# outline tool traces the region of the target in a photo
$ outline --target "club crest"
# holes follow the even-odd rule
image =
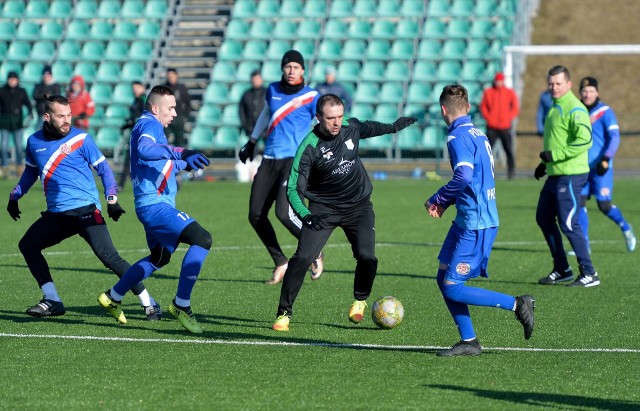
[[[350,139],[346,141],[345,144],[349,150],[353,150],[355,146],[352,140]]]
[[[66,143],[60,146],[60,151],[64,154],[68,155],[71,151],[71,147],[67,144]]]
[[[467,275],[470,273],[471,269],[470,264],[468,263],[458,263],[456,266],[456,272],[459,274],[463,275]]]

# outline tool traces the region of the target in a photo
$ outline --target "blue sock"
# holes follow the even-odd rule
[[[196,245],[192,245],[185,254],[181,269],[176,297],[183,300],[190,300],[191,294],[197,278],[209,250]]]
[[[442,293],[446,305],[458,329],[462,341],[463,340],[470,340],[476,338],[476,334],[471,320],[468,305],[454,301],[446,297],[444,293],[444,279],[445,271],[440,269],[438,271],[437,279],[438,285]]]
[[[460,303],[468,304],[476,306],[482,306],[499,308],[507,310],[512,310],[515,303],[515,297],[508,295],[480,288],[465,286],[463,282],[456,284],[444,284],[444,295],[450,299]]]
[[[588,233],[589,223],[588,212],[586,207],[580,207],[578,213],[578,218],[579,224],[581,225],[587,244],[587,246],[590,250],[589,237]]]
[[[622,215],[621,211],[614,205],[613,205],[610,210],[607,216],[619,226],[623,232],[629,230],[630,228],[629,224],[627,222]]]
[[[113,288],[116,293],[124,296],[131,288],[151,275],[158,268],[150,262],[150,257],[147,256],[132,265]]]

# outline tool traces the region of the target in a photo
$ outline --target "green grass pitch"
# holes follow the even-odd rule
[[[379,296],[394,295],[404,303],[405,321],[394,330],[378,330],[369,318],[355,326],[346,319],[352,296],[354,260],[343,233],[337,229],[325,249],[325,274],[317,281],[306,280],[297,300],[289,334],[272,332],[280,287],[264,285],[272,270],[271,260],[247,221],[249,185],[232,182],[185,182],[178,196],[178,207],[194,217],[214,235],[214,245],[194,290],[192,305],[205,333],[192,336],[166,315],[161,322],[147,323],[135,297],[128,294],[124,302],[129,323],[121,327],[98,306],[96,297],[115,283],[116,277],[103,267],[78,236],[48,250],[46,256],[68,313],[61,317],[34,320],[23,312],[42,297],[17,248],[17,242],[46,205],[39,184],[21,201],[22,219],[15,223],[4,212],[0,240],[0,342],[3,376],[0,409],[346,409],[463,409],[492,410],[537,409],[606,410],[640,409],[640,324],[638,320],[640,277],[640,250],[628,254],[620,230],[589,203],[593,259],[602,280],[601,286],[585,290],[536,284],[551,268],[551,257],[534,218],[541,182],[533,180],[498,181],[497,194],[501,225],[489,265],[490,278],[470,283],[510,294],[533,294],[537,299],[536,328],[530,341],[524,341],[522,328],[511,312],[472,306],[471,313],[484,353],[472,358],[438,358],[435,352],[456,342],[459,337],[435,284],[438,251],[456,211],[451,208],[440,221],[429,218],[422,204],[444,181],[396,180],[373,182],[379,269],[370,304]],[[119,222],[107,221],[113,238],[123,257],[132,262],[146,255],[144,233],[134,214],[130,185],[119,199],[127,212]],[[149,291],[166,309],[175,291],[184,248],[180,247],[169,264],[146,281]],[[630,222],[640,231],[640,212],[637,207],[640,179],[616,180],[615,202]],[[295,250],[295,240],[275,221],[281,243],[289,255]],[[1,181],[0,191],[8,195],[13,183]],[[577,272],[575,258],[569,258]]]

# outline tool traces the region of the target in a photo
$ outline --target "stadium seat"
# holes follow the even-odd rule
[[[89,92],[95,104],[100,105],[107,105],[111,103],[112,92],[112,88],[110,84],[104,83],[94,82],[90,88]]]
[[[450,10],[449,0],[429,0],[427,6],[427,18],[438,17],[446,17],[450,16]]]
[[[340,42],[335,40],[324,38],[320,43],[318,51],[318,58],[322,60],[339,60],[341,57],[342,46]]]
[[[120,81],[121,75],[120,65],[113,61],[102,61],[99,65],[96,74],[96,80],[100,82],[109,83],[115,83]]]
[[[468,59],[482,59],[487,58],[487,54],[489,51],[489,46],[488,42],[483,39],[476,38],[469,41],[466,48],[465,53],[465,57]]]
[[[506,17],[511,17],[515,16],[516,10],[516,2],[513,0],[499,0],[497,7],[497,11],[498,15]]]
[[[40,32],[40,38],[46,40],[53,40],[55,41],[61,39],[64,31],[64,29],[61,23],[57,21],[53,20],[46,20],[42,25]]]
[[[97,70],[96,66],[93,62],[82,61],[75,64],[73,75],[79,75],[83,77],[85,83],[92,83],[95,78]]]
[[[72,16],[75,19],[91,19],[96,18],[98,10],[98,6],[94,0],[79,0],[75,5]]]
[[[329,16],[332,18],[337,18],[352,17],[353,15],[352,9],[353,5],[351,0],[342,0],[340,1],[331,1],[330,3]]]
[[[371,33],[373,39],[377,39],[388,40],[394,38],[395,36],[396,27],[393,21],[389,20],[380,19],[376,19],[372,27]]]
[[[430,102],[433,105],[429,109],[431,114],[438,116],[440,115],[439,98],[443,90],[443,88],[452,83],[448,81],[439,81],[432,84],[432,92]]]
[[[31,0],[27,2],[25,12],[25,17],[29,19],[40,19],[48,17],[49,7],[47,1],[43,0]]]
[[[279,16],[280,10],[280,6],[279,1],[275,0],[260,0],[257,5],[255,17],[264,18],[275,18]]]
[[[439,60],[441,57],[441,53],[442,47],[441,43],[437,41],[427,40],[422,40],[419,45],[418,50],[417,56],[418,60]]]
[[[251,84],[247,82],[235,82],[231,87],[228,95],[229,103],[235,104],[239,103],[244,92],[248,90],[251,86]],[[264,78],[266,82],[266,75]]]
[[[254,18],[256,13],[256,7],[255,3],[251,0],[238,0],[234,2],[231,16],[234,18]]]
[[[227,25],[225,31],[225,39],[238,40],[243,40],[251,37],[249,35],[250,26],[249,21],[242,19],[231,19]]]
[[[369,41],[365,54],[366,58],[372,60],[385,60],[389,59],[391,47],[390,42],[386,40],[376,39]]]
[[[47,62],[50,62],[55,54],[55,45],[52,41],[48,40],[41,40],[34,43],[31,49],[30,58],[32,60]]]
[[[355,17],[376,17],[377,3],[375,0],[356,0],[353,7],[352,12]],[[391,2],[393,0],[384,0],[387,2]]]
[[[359,39],[350,39],[346,40],[342,47],[341,58],[347,60],[360,60],[365,53],[367,47],[367,43],[363,40]]]
[[[284,39],[288,40],[292,38],[293,34],[297,32],[298,24],[292,20],[281,19],[276,22],[275,28],[274,26],[273,31],[273,38],[278,39]]]
[[[418,37],[420,28],[418,22],[412,19],[402,19],[398,24],[396,28],[396,32],[395,33],[397,38],[402,39],[413,39]]]
[[[374,120],[374,109],[372,104],[357,103],[352,106],[351,110],[350,117],[354,117],[361,120]]]
[[[40,38],[40,25],[33,21],[27,20],[22,20],[17,27],[16,32],[16,38],[19,40],[32,40],[30,41],[36,40]]]
[[[275,39],[270,41],[266,53],[266,58],[274,60],[280,60],[287,51],[291,49],[291,42],[284,40],[279,40]]]
[[[483,19],[477,18],[479,19],[474,19],[471,25],[469,35],[470,33],[470,37],[484,39],[493,36],[493,29],[494,25],[492,21],[487,19]]]
[[[11,21],[1,20],[0,21],[0,40],[14,40],[16,36],[16,27],[15,23]]]
[[[314,41],[307,39],[299,39],[294,41],[293,49],[298,51],[307,59],[312,58],[315,54],[315,50]]]
[[[24,1],[18,0],[7,0],[2,7],[2,11],[1,16],[4,18],[19,19],[23,17],[25,13],[26,6]]]
[[[66,31],[66,39],[69,39],[81,41],[85,41],[89,39],[90,25],[86,21],[82,20],[71,20],[67,26]]]
[[[203,104],[225,104],[229,102],[228,95],[228,88],[226,84],[220,83],[210,83],[205,90],[203,97]]]
[[[497,5],[495,0],[478,0],[474,10],[474,15],[481,17],[488,17],[492,16],[496,13]]]
[[[121,6],[120,1],[116,0],[101,0],[99,4],[97,15],[98,18],[109,19],[113,19],[118,18],[120,14]]]
[[[303,16],[307,18],[312,18],[325,17],[326,13],[326,0],[306,0],[303,11]]]
[[[366,20],[352,20],[348,27],[347,35],[351,39],[368,39],[371,35],[371,27],[370,23]]]
[[[503,18],[504,19],[500,19],[495,23],[493,32],[494,36],[499,39],[506,40],[510,40],[512,35],[513,29],[513,22],[507,19]]]
[[[362,69],[360,74],[361,80],[366,81],[377,82],[381,82],[385,80],[384,73],[385,75],[385,67],[383,62],[379,61],[372,60],[368,60],[363,63]]]
[[[230,62],[224,61],[216,61],[211,73],[211,77],[212,81],[231,82],[235,82],[235,65]]]
[[[2,61],[5,59],[7,51],[7,44],[4,42],[0,42],[0,61]]]
[[[81,48],[79,43],[73,40],[65,40],[58,45],[57,52],[57,59],[65,61],[75,61],[79,59],[81,52]]]
[[[398,81],[403,82],[409,80],[409,70],[410,64],[405,61],[391,61],[386,65],[384,76],[386,80],[391,81]]]
[[[452,16],[461,17],[468,17],[474,15],[474,11],[476,0],[453,0],[450,8],[450,12]]]
[[[379,101],[383,103],[393,103],[397,104],[403,102],[404,98],[404,90],[402,82],[393,82],[387,81],[382,84],[379,96]]]
[[[72,75],[73,71],[73,67],[70,63],[63,61],[55,61],[52,65],[52,75],[55,80],[61,83],[68,83]]]
[[[318,37],[318,34],[322,32],[320,21],[312,19],[304,20],[300,21],[296,32],[297,38],[304,39],[314,39]]]
[[[379,1],[376,10],[376,15],[383,17],[398,17],[398,10],[400,9],[400,5],[398,0],[386,0],[384,1]]]
[[[217,56],[219,60],[237,60],[241,59],[242,55],[242,45],[240,42],[233,40],[225,40],[219,48]]]
[[[385,134],[385,135],[373,137],[374,138],[361,139],[359,148],[362,150],[377,150],[386,152],[387,157],[390,157],[393,144],[393,135],[389,134]]]
[[[324,39],[348,39],[348,25],[342,20],[328,20],[325,26],[324,33]]]
[[[303,2],[300,0],[282,0],[279,10],[279,16],[284,17],[299,17],[303,15]]]
[[[449,40],[445,40],[442,47],[441,54],[442,58],[454,59],[458,60],[464,57],[464,54],[466,47],[464,40],[458,39],[451,39]]]
[[[115,61],[125,61],[129,59],[128,52],[129,54],[129,45],[127,41],[121,40],[110,40],[107,44],[103,57],[105,59]]]
[[[313,63],[311,74],[311,79],[306,79],[308,84],[309,82],[318,83],[324,81],[325,75],[325,71],[327,67],[335,63],[328,61],[322,61],[318,60]]]
[[[124,0],[122,4],[120,16],[126,19],[138,19],[144,17],[144,4],[142,0]]]
[[[113,34],[113,26],[107,21],[97,21],[92,24],[90,28],[89,35],[90,38],[96,40],[108,40],[112,38]]]
[[[166,18],[168,11],[167,0],[147,0],[144,10],[144,14],[145,18],[149,19],[153,19],[162,20]]]
[[[146,70],[144,63],[140,62],[127,62],[122,66],[121,73],[121,80],[130,82],[135,81],[141,81],[145,80],[145,76]]]
[[[447,26],[446,34],[448,38],[465,38],[469,36],[470,29],[469,22],[465,20],[459,18],[457,19],[452,19]]]
[[[445,36],[446,28],[446,24],[442,20],[433,18],[428,18],[425,22],[423,27],[422,34],[422,38],[429,39],[443,39]]]
[[[396,142],[396,148],[403,150],[411,150],[418,149],[422,148],[423,144],[423,134],[419,127],[409,127],[397,133]]]
[[[424,4],[423,0],[403,0],[400,9],[400,15],[404,17],[409,17],[424,16]]]
[[[122,104],[110,104],[105,111],[104,124],[114,126],[121,126],[126,120],[129,116],[129,112],[128,105]]]
[[[95,40],[91,40],[93,41],[88,41],[83,44],[80,58],[81,57],[83,60],[94,61],[100,61],[105,58],[105,46],[103,42]]]
[[[251,73],[255,70],[260,68],[259,62],[255,61],[243,61],[236,67],[236,79],[240,81],[249,81]]]
[[[375,109],[374,116],[375,120],[380,122],[389,124],[394,122],[399,116],[398,109],[398,104],[382,104],[378,104]],[[383,90],[381,90],[381,94],[385,94]],[[384,90],[384,84],[383,87]]]
[[[214,127],[219,125],[222,117],[222,112],[218,105],[211,104],[204,104],[198,112],[197,117],[197,126],[203,126]]]
[[[20,81],[28,83],[38,83],[41,81],[43,68],[44,68],[44,63],[38,62],[34,62],[30,61],[26,63],[22,69],[22,72],[20,76]]]
[[[470,103],[478,105],[481,100],[483,92],[483,88],[482,84],[476,81],[470,81],[464,85],[467,89]]]
[[[8,73],[12,71],[19,73],[22,71],[22,64],[18,62],[14,61],[10,61],[4,60],[0,65],[0,78],[3,84],[6,81]]]
[[[280,59],[276,60],[271,60],[264,63],[261,70],[264,81],[267,83],[275,82],[280,80],[282,76],[282,71],[280,65]],[[242,79],[246,81],[248,79]]]
[[[267,49],[267,43],[262,40],[250,40],[245,43],[243,50],[242,57],[244,59],[260,61],[264,59]]]
[[[410,104],[406,104],[403,110],[403,116],[409,116],[418,118],[418,122],[425,122],[425,117],[427,113],[426,106],[422,104],[408,103]],[[413,128],[412,126],[408,128]]]
[[[429,149],[444,150],[445,146],[445,135],[444,130],[442,126],[429,126],[424,129],[423,135],[423,139],[422,143],[425,148]]]
[[[249,39],[264,39],[268,40],[272,37],[273,27],[272,23],[269,20],[255,19],[252,24],[249,33]]]
[[[369,103],[374,104],[380,102],[380,89],[377,83],[371,82],[359,82],[354,95],[354,101],[358,103]]]
[[[161,37],[161,26],[157,21],[153,20],[146,20],[141,22],[138,28],[136,33],[138,38],[141,39],[151,40],[155,40]]]
[[[422,82],[413,82],[409,84],[407,91],[407,102],[414,104],[428,104],[432,91],[430,83]]]
[[[413,40],[400,39],[394,41],[391,47],[391,51],[390,53],[391,59],[402,60],[412,60],[414,52]]]
[[[73,8],[71,0],[53,0],[50,5],[48,13],[50,18],[59,19],[66,19],[71,15]]]
[[[337,70],[337,77],[340,82],[347,81],[352,82],[358,82],[361,78],[361,68],[359,62],[355,61],[343,61],[338,64]]]
[[[141,61],[148,61],[153,58],[153,46],[151,42],[146,40],[137,40],[132,42],[129,48],[128,57],[130,60]]]
[[[7,52],[6,60],[25,61],[30,59],[31,46],[29,42],[17,40],[10,43]],[[7,80],[4,77],[4,80],[0,80],[1,81]]]
[[[129,105],[132,103],[135,97],[130,83],[121,82],[115,85],[113,89],[112,99],[112,103],[118,104],[119,103]]]
[[[237,105],[233,104],[225,106],[222,112],[222,124],[224,125],[240,127],[241,126],[238,109]]]
[[[437,78],[436,71],[437,73],[437,66],[433,61],[429,60],[417,60],[413,67],[413,74],[412,79],[413,81],[430,82],[435,81]]]
[[[438,66],[436,75],[439,81],[456,82],[460,79],[462,68],[460,61],[454,60],[449,60],[445,61],[442,61]]]
[[[188,143],[190,148],[200,150],[208,150],[213,148],[214,146],[213,142],[214,136],[212,129],[209,127],[198,125],[192,130],[188,139]]]
[[[222,126],[217,129],[214,135],[213,146],[214,149],[234,149],[238,148],[239,144],[240,134],[238,127],[230,126]]]
[[[95,136],[96,144],[100,150],[116,150],[122,141],[122,136],[119,128],[115,127],[101,127],[97,132]],[[117,124],[113,125],[117,127]]]

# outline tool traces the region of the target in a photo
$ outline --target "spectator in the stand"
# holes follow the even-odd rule
[[[62,95],[62,88],[60,84],[56,82],[52,74],[52,67],[48,65],[44,67],[42,74],[42,81],[35,86],[32,96],[35,102],[37,113],[40,121],[45,112],[45,95]]]
[[[23,130],[25,125],[25,121],[22,110],[23,106],[28,110],[27,123],[30,123],[32,119],[32,105],[25,89],[19,86],[19,77],[16,72],[12,71],[7,74],[7,81],[5,85],[0,88],[0,116],[1,160],[0,177],[6,177],[8,170],[6,169],[8,165],[9,147],[9,138],[12,137],[15,151],[15,156],[14,160],[16,168],[16,172],[19,177],[23,169],[22,163],[23,159]]]
[[[542,137],[544,133],[544,125],[546,117],[553,103],[551,96],[548,90],[544,90],[540,95],[539,103],[538,105],[536,123],[538,136]]]
[[[166,74],[166,80],[165,86],[171,89],[174,93],[176,101],[176,110],[177,116],[165,130],[165,133],[169,139],[171,134],[173,134],[173,145],[182,147],[186,145],[184,138],[185,122],[189,122],[192,108],[190,98],[187,87],[179,81],[177,69],[173,68],[168,68]]]
[[[121,129],[125,135],[123,139],[124,140],[123,165],[118,184],[118,192],[122,191],[128,177],[130,165],[129,146],[130,146],[129,133],[125,133],[126,130],[131,130],[135,123],[142,114],[146,106],[146,97],[144,85],[139,81],[134,81],[132,84],[132,90],[134,95],[134,99],[129,107],[129,117]]]
[[[77,76],[72,77],[67,96],[71,110],[72,120],[72,124],[73,126],[81,129],[88,130],[89,126],[89,119],[95,112],[95,104],[87,90],[85,90],[85,83],[82,76],[77,75]]]
[[[316,86],[316,90],[322,95],[331,94],[337,95],[343,101],[344,105],[345,114],[349,113],[352,105],[352,99],[350,94],[343,85],[336,81],[336,70],[334,66],[327,66],[325,70],[325,82],[320,83]]]
[[[265,103],[266,88],[263,84],[263,79],[259,70],[254,70],[251,74],[251,88],[245,91],[241,98],[239,106],[239,112],[242,130],[247,136],[251,136],[253,130],[258,118],[264,107]],[[259,137],[265,138],[267,135],[265,130]]]

